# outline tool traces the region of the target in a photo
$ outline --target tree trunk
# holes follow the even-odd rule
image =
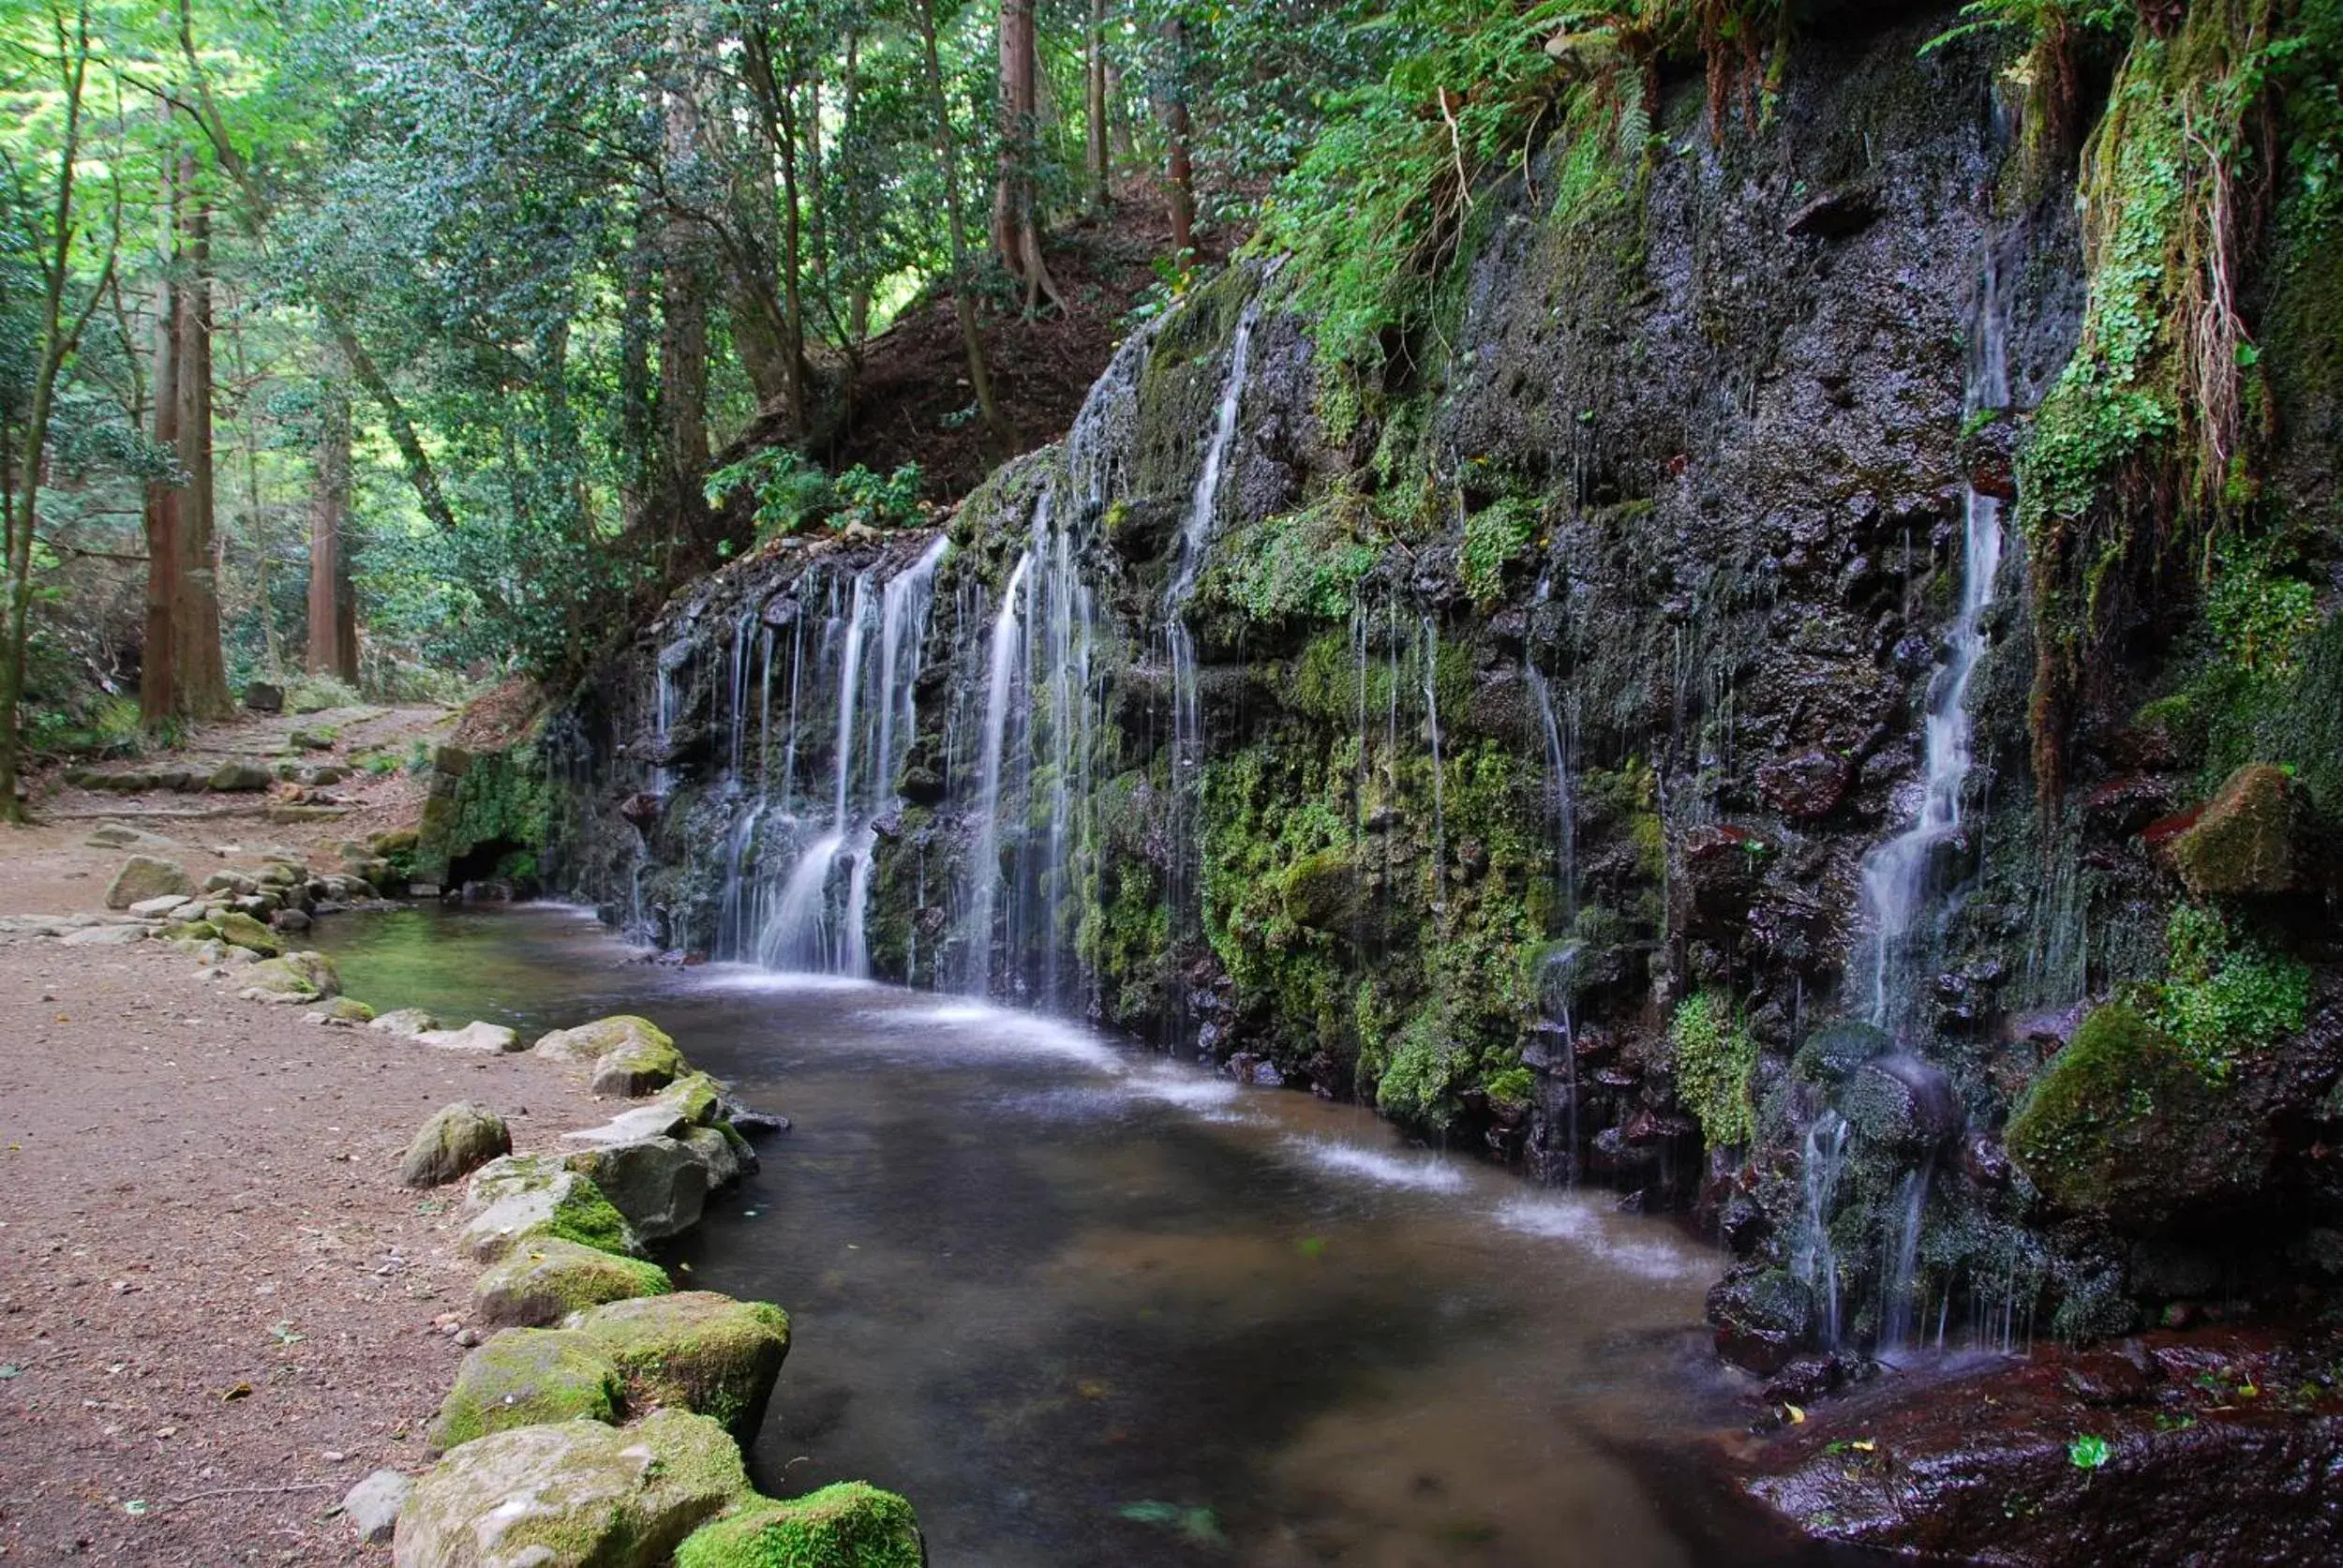
[[[243,400],[242,446],[246,491],[246,515],[254,559],[256,609],[262,630],[264,667],[273,674],[285,666],[284,647],[272,596],[270,547],[258,464],[260,440],[254,398],[247,396]],[[253,385],[245,352],[245,336],[240,323],[231,332],[238,386],[247,388]]]
[[[330,384],[321,388],[321,422],[310,516],[306,664],[308,673],[333,676],[354,685],[358,679],[355,608],[351,588],[345,534],[350,502],[352,432],[350,408],[338,386]]]
[[[1085,78],[1086,98],[1086,144],[1090,205],[1094,215],[1103,215],[1111,202],[1111,171],[1107,120],[1108,89],[1104,42],[1108,12],[1106,0],[1093,0],[1088,36]]]
[[[49,241],[40,261],[43,286],[37,361],[23,428],[21,478],[7,490],[5,641],[0,641],[0,817],[20,824],[27,815],[18,790],[22,759],[21,712],[33,591],[32,570],[46,441],[58,381],[90,316],[112,281],[116,256],[111,245],[97,286],[79,312],[68,316],[66,304],[75,228],[75,173],[81,150],[81,112],[90,51],[87,4],[82,5],[70,37],[61,13],[54,13],[65,115]]]
[[[656,265],[654,230],[648,214],[641,214],[628,255],[619,324],[619,389],[620,503],[629,528],[645,521],[660,486],[656,402],[651,371],[652,287]]]
[[[1037,44],[1034,0],[1000,0],[998,22],[1000,144],[992,222],[992,244],[1005,267],[1026,285],[1026,311],[1030,315],[1044,293],[1062,313],[1068,309],[1067,303],[1043,260],[1036,212],[1034,172],[1037,163]]]
[[[195,192],[199,167],[190,154],[181,159],[186,277],[179,291],[176,380],[178,460],[187,481],[177,509],[178,581],[172,610],[175,709],[192,718],[220,718],[231,711],[220,637],[215,529],[215,490],[209,207]]]
[[[933,0],[917,0],[938,159],[943,172],[948,233],[953,264],[954,306],[980,417],[1000,457],[1015,450],[1016,440],[994,398],[972,295],[965,229],[958,175],[956,138],[952,131],[938,55]]]
[[[1195,207],[1190,143],[1190,118],[1186,100],[1185,31],[1183,22],[1175,20],[1166,23],[1163,32],[1168,50],[1167,81],[1158,101],[1158,111],[1165,131],[1167,146],[1167,172],[1166,192],[1175,258],[1185,261],[1192,255]]]
[[[142,517],[148,564],[144,601],[144,625],[141,669],[141,708],[142,720],[152,727],[177,713],[173,612],[179,594],[179,487],[157,477],[145,482]],[[158,447],[176,452],[178,421],[177,341],[180,313],[176,282],[177,222],[176,158],[167,152],[163,157],[159,197],[158,278],[156,290],[152,380],[152,438]],[[167,103],[158,106],[167,125],[171,112]]]
[[[1103,64],[1102,72],[1105,83],[1106,106],[1105,117],[1112,161],[1128,168],[1137,162],[1137,153],[1133,139],[1130,119],[1126,112],[1122,72],[1110,59]]]

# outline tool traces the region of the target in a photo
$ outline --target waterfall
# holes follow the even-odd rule
[[[1918,1252],[1923,1226],[1923,1209],[1933,1171],[1933,1162],[1926,1161],[1901,1176],[1889,1221],[1879,1345],[1883,1351],[1903,1349],[1915,1343]]]
[[[1962,790],[1972,766],[1974,725],[1966,705],[1971,681],[1987,649],[1982,619],[1992,603],[2004,544],[2001,500],[1964,485],[1963,572],[1960,606],[1948,635],[1947,657],[1931,683],[1923,733],[1924,791],[1920,812],[1910,827],[1872,852],[1863,864],[1861,895],[1870,985],[1869,1017],[1882,1028],[1908,1021],[1899,1016],[1912,988],[1910,948],[1916,924],[1933,892],[1930,871],[1940,848],[1960,841],[1962,826]],[[2007,354],[2007,307],[2001,296],[1995,264],[1988,255],[1964,386],[1963,414],[2001,411],[2010,401]]]
[[[1005,749],[1016,684],[1023,665],[1022,635],[1022,594],[1035,557],[1029,547],[1021,557],[1001,595],[991,636],[988,683],[977,810],[977,831],[971,860],[969,903],[963,933],[967,951],[963,991],[982,997],[991,992],[994,907],[1001,877],[1000,800]]]
[[[938,535],[917,560],[879,584],[875,568],[857,573],[845,588],[845,607],[832,616],[812,663],[814,678],[834,651],[836,673],[827,820],[791,860],[769,912],[740,919],[730,952],[750,954],[766,966],[865,976],[871,969],[865,928],[880,819],[890,811],[916,722],[916,687],[938,568],[949,545]],[[792,641],[789,736],[783,766],[783,817],[793,800],[803,690],[809,672],[802,632],[809,582],[802,582],[798,631]],[[754,835],[769,811],[763,783],[757,799],[736,826],[736,835]],[[838,605],[838,584],[829,584],[833,610]],[[845,887],[834,886],[843,869]],[[754,855],[752,843],[739,852]]]
[[[1552,837],[1561,929],[1568,931],[1575,922],[1577,912],[1572,736],[1558,716],[1552,687],[1543,673],[1530,665],[1526,676],[1539,712],[1548,771],[1548,822]]]
[[[1425,704],[1426,730],[1431,760],[1434,812],[1431,906],[1436,916],[1444,917],[1447,902],[1444,859],[1444,800],[1441,739],[1437,693],[1439,642],[1436,627],[1430,615],[1422,616],[1422,689]]]
[[[1227,458],[1236,434],[1261,300],[1257,294],[1240,312],[1212,428],[1181,532],[1177,557],[1165,597],[1167,653],[1172,679],[1173,744],[1172,757],[1172,867],[1170,878],[1174,945],[1195,934],[1201,923],[1201,788],[1205,748],[1195,641],[1184,616],[1201,575],[1216,522]]]
[[[1846,1154],[1850,1126],[1835,1112],[1825,1111],[1806,1131],[1801,1163],[1802,1202],[1798,1233],[1794,1245],[1793,1270],[1811,1286],[1822,1313],[1822,1343],[1825,1349],[1837,1349],[1841,1334],[1838,1263],[1828,1226]]]

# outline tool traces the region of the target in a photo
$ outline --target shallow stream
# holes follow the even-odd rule
[[[1060,1021],[873,983],[648,963],[579,911],[526,907],[341,916],[319,927],[354,996],[543,1030],[620,1010],[650,1015],[701,1065],[796,1126],[762,1146],[763,1169],[667,1258],[682,1283],[779,1302],[792,1313],[796,1342],[753,1465],[767,1490],[793,1493],[851,1476],[900,1489],[917,1503],[937,1568],[1042,1568],[1204,1563],[1540,1568],[1816,1562],[1726,1499],[1696,1456],[1747,1413],[1706,1358],[1701,1301],[1722,1260],[1669,1220],[1616,1214],[1606,1194],[1550,1192],[1468,1156],[1417,1150],[1367,1111],[1287,1091],[1249,1089]]]

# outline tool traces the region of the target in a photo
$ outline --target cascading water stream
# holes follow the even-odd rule
[[[1931,871],[1940,847],[1958,840],[1962,830],[1962,790],[1973,763],[1974,724],[1966,705],[1970,686],[1987,648],[1982,621],[1994,598],[2004,543],[2001,500],[1967,485],[1964,488],[1963,567],[1961,601],[1947,640],[1947,657],[1931,684],[1923,732],[1924,790],[1920,810],[1911,826],[1867,856],[1862,870],[1862,910],[1870,1019],[1884,1029],[1911,1022],[1902,1010],[1908,1007],[1915,929],[1933,895]],[[2004,411],[2010,402],[2007,355],[2007,314],[1991,257],[1986,262],[1963,403],[1966,415]]]
[[[1811,1288],[1821,1316],[1821,1341],[1825,1349],[1836,1349],[1841,1337],[1840,1286],[1837,1256],[1829,1228],[1847,1150],[1850,1127],[1836,1112],[1825,1111],[1807,1130],[1801,1157],[1802,1195],[1799,1232],[1794,1243],[1793,1269]]]
[[[1216,524],[1226,463],[1236,434],[1261,301],[1257,294],[1240,314],[1210,436],[1182,530],[1177,557],[1165,597],[1166,643],[1172,681],[1173,748],[1172,757],[1172,908],[1174,946],[1196,932],[1201,924],[1201,794],[1205,748],[1195,641],[1184,617],[1201,572]]]
[[[963,932],[967,956],[962,990],[972,995],[986,996],[992,988],[994,908],[1001,878],[1000,807],[1004,756],[1016,684],[1023,668],[1022,626],[1022,590],[1035,558],[1030,547],[1021,557],[1001,594],[991,637],[987,695],[976,817],[978,827],[971,859],[969,904]]]
[[[834,747],[827,822],[792,861],[769,914],[760,919],[753,946],[757,960],[767,966],[866,976],[870,970],[866,926],[878,820],[891,806],[916,720],[916,687],[938,567],[948,552],[948,541],[938,535],[917,560],[873,590],[874,572],[859,572],[852,580],[844,611],[832,621],[838,669],[832,734]],[[801,659],[792,659],[791,737],[783,766],[784,802],[796,759],[798,692],[805,673]],[[833,885],[842,865],[846,874],[843,895]],[[751,817],[764,814],[763,791]],[[878,650],[875,668],[869,658],[873,639]]]

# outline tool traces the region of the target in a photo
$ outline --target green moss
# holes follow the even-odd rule
[[[1199,591],[1199,602],[1207,608],[1224,608],[1253,623],[1271,625],[1311,620],[1341,620],[1352,613],[1357,583],[1378,563],[1383,538],[1372,506],[1354,490],[1343,485],[1330,491],[1302,512],[1234,524],[1215,549]]]
[[[2302,1030],[2307,1023],[2311,975],[2304,964],[2234,934],[2224,917],[2210,908],[2182,905],[2168,921],[2169,970],[2163,981],[2142,989],[2137,1000],[2147,1022],[2165,1033],[2189,1060],[2216,1080],[2226,1078],[2241,1058]]]
[[[540,1236],[524,1241],[480,1277],[472,1292],[476,1317],[488,1323],[535,1326],[556,1322],[567,1315],[622,1299],[670,1293],[674,1287],[666,1271],[656,1263],[614,1254],[558,1237]]]
[[[1750,1085],[1759,1053],[1755,1040],[1734,1016],[1729,1001],[1720,993],[1704,992],[1687,998],[1678,1006],[1670,1024],[1678,1101],[1695,1117],[1710,1148],[1747,1148],[1755,1137]]]
[[[745,1441],[752,1439],[789,1346],[789,1319],[780,1308],[764,1303],[743,1303],[712,1292],[692,1292],[617,1302],[584,1312],[567,1322],[619,1366],[632,1402],[685,1408],[722,1422]]]
[[[441,748],[412,859],[414,874],[425,880],[444,881],[452,865],[484,844],[510,844],[490,872],[497,876],[533,876],[552,816],[553,791],[539,747],[526,742],[498,751],[469,754],[455,748]]]
[[[433,1445],[446,1451],[488,1434],[515,1427],[582,1419],[616,1424],[621,1408],[621,1382],[616,1364],[588,1336],[559,1330],[518,1327],[499,1333],[466,1355],[432,1429]]]
[[[2236,1203],[2260,1188],[2270,1156],[2266,1131],[2232,1092],[2214,1083],[2193,1054],[2129,1004],[2116,1003],[2096,1009],[2022,1098],[2007,1127],[2007,1146],[2014,1159],[2055,1209],[2142,1232],[2163,1228],[2180,1212],[2207,1203]]]
[[[1496,603],[1506,590],[1507,569],[1517,560],[1538,536],[1542,510],[1535,500],[1508,496],[1465,518],[1458,568],[1465,588],[1476,605],[1485,609]]]
[[[758,1498],[739,1505],[685,1540],[676,1552],[675,1568],[923,1568],[925,1554],[911,1504],[899,1496],[857,1481],[833,1485],[798,1500],[781,1502]]]

